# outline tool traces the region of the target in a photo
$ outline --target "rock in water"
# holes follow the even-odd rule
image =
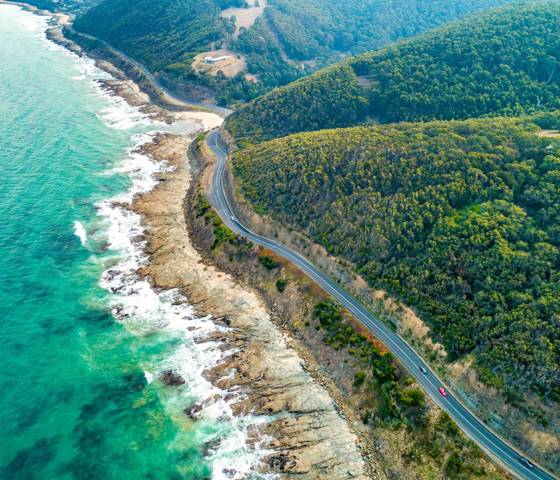
[[[201,410],[202,412],[202,405],[198,403],[194,403],[194,404],[184,410],[185,414],[187,414],[193,420],[197,418]]]
[[[176,386],[181,385],[185,383],[185,380],[178,374],[177,374],[171,370],[165,370],[161,376],[161,379],[164,384],[170,386]]]

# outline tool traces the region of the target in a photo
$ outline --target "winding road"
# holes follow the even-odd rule
[[[254,232],[237,218],[231,202],[224,188],[224,182],[228,156],[217,131],[212,131],[207,136],[206,143],[216,157],[217,163],[208,196],[210,202],[225,224],[236,233],[261,246],[269,249],[297,266],[352,314],[381,341],[407,369],[434,402],[450,415],[464,433],[476,443],[479,447],[504,468],[517,478],[527,480],[553,480],[557,478],[534,463],[524,463],[522,454],[495,433],[464,406],[422,358],[404,339],[376,317],[334,280],[322,272],[303,256],[278,242],[264,237]],[[438,389],[443,388],[448,392],[445,398]]]
[[[259,235],[238,220],[224,188],[224,181],[228,156],[217,131],[211,131],[206,138],[207,144],[216,157],[217,162],[208,197],[210,202],[225,224],[235,232],[259,245],[269,249],[297,266],[352,314],[382,342],[411,374],[433,400],[437,404],[452,417],[461,430],[479,446],[483,451],[519,480],[560,480],[533,462],[531,468],[521,461],[524,455],[496,434],[463,405],[422,358],[405,340],[376,317],[334,280],[322,272],[304,257],[295,251],[275,241]],[[225,108],[193,102],[167,91],[147,68],[121,51],[101,40],[83,33],[73,31],[91,40],[97,40],[113,54],[140,70],[151,85],[158,90],[163,101],[173,106],[205,109],[224,117],[232,112]],[[438,389],[442,387],[447,391],[447,397],[442,396]],[[66,24],[65,28],[72,29],[72,25]]]
[[[299,253],[273,240],[264,237],[254,232],[238,220],[224,188],[224,181],[228,155],[220,140],[219,132],[215,130],[207,134],[206,143],[216,157],[217,162],[208,197],[210,202],[225,224],[236,233],[278,254],[298,267],[349,311],[385,345],[416,380],[433,400],[437,404],[452,417],[461,430],[479,446],[489,456],[518,479],[529,480],[560,480],[536,464],[530,462],[531,468],[521,461],[524,455],[496,434],[463,405],[422,358],[405,340],[376,317],[342,287]],[[167,91],[146,67],[106,42],[95,37],[74,30],[69,19],[61,18],[59,25],[87,39],[101,42],[105,48],[142,72],[146,79],[160,94],[162,100],[170,105],[186,108],[201,108],[225,117],[232,111],[225,108],[193,102]],[[442,396],[438,388],[445,388],[447,396]]]
[[[111,54],[117,57],[122,61],[128,64],[129,68],[134,67],[144,76],[147,83],[151,84],[154,91],[158,92],[161,100],[169,106],[190,109],[199,109],[205,111],[212,112],[222,117],[228,116],[233,111],[227,108],[212,104],[195,102],[186,98],[181,98],[178,94],[169,92],[149,70],[146,66],[139,62],[105,41],[99,38],[74,29],[72,22],[68,18],[63,18],[59,17],[59,27],[62,29],[67,29],[70,33],[88,40],[96,42],[100,44]]]

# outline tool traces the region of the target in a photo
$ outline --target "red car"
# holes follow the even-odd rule
[[[438,390],[440,394],[444,397],[447,397],[447,391],[442,387],[438,387]]]

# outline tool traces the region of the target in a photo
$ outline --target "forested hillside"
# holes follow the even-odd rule
[[[398,39],[412,36],[450,21],[484,9],[492,8],[514,2],[501,0],[446,0],[442,1],[424,0],[349,0],[345,1],[327,0],[308,0],[304,2],[297,0],[269,0],[268,18],[273,28],[281,39],[283,48],[290,57],[297,60],[310,60],[331,57],[336,51],[354,54],[367,52]]]
[[[93,34],[105,40],[146,64],[151,70],[158,71],[179,60],[191,52],[210,47],[211,42],[219,41],[226,35],[228,23],[219,17],[220,10],[219,3],[223,3],[225,7],[238,4],[239,0],[157,0],[105,0],[102,4],[91,10],[84,16],[78,18],[75,23],[75,29]]]
[[[85,11],[100,2],[100,0],[29,0],[24,3],[27,3],[42,9],[53,11],[57,11],[62,10],[77,13]]]
[[[460,119],[490,115],[516,115],[541,110],[552,110],[560,107],[560,3],[550,3],[506,7],[490,12],[485,12],[378,51],[349,59],[259,98],[237,111],[228,121],[228,128],[238,138],[255,142],[303,131],[354,125],[368,122],[421,121],[436,119]]]
[[[248,29],[243,28],[238,36],[233,35],[235,19],[222,18],[221,12],[228,7],[241,7],[247,3],[243,0],[105,0],[100,4],[76,20],[76,29],[102,38],[141,62],[173,84],[196,82],[217,93],[218,100],[225,105],[249,99],[340,59],[344,56],[374,49],[391,41],[413,35],[446,22],[480,10],[518,1],[516,0],[448,0],[435,2],[431,0],[354,0],[343,2],[336,0],[269,0],[262,16]],[[233,77],[202,75],[191,68],[195,54],[224,46],[246,58],[246,70]]]
[[[560,141],[538,135],[538,125],[558,128],[558,116],[541,116],[530,121],[504,118],[412,124],[405,123],[302,133],[239,150],[233,155],[233,166],[244,193],[257,211],[265,212],[307,234],[334,255],[350,261],[371,286],[386,288],[415,307],[430,325],[436,338],[444,344],[451,361],[474,352],[478,369],[485,381],[506,389],[520,390],[529,387],[546,397],[560,398]]]

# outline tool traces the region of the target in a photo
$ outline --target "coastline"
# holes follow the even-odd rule
[[[193,131],[184,135],[158,133],[155,138],[136,149],[137,154],[148,156],[158,167],[153,175],[155,187],[134,196],[130,204],[122,203],[109,206],[139,215],[141,231],[136,231],[135,244],[143,248],[146,259],[135,278],[130,278],[132,272],[120,272],[113,268],[105,272],[103,281],[108,289],[114,292],[126,292],[133,282],[144,281],[158,294],[172,297],[171,305],[192,310],[197,317],[204,317],[205,324],[191,325],[194,341],[214,357],[202,374],[217,390],[203,402],[185,405],[185,421],[196,422],[206,415],[233,415],[245,438],[236,438],[246,442],[249,450],[258,453],[258,465],[243,465],[241,470],[218,462],[220,471],[215,473],[215,478],[243,478],[255,469],[262,474],[296,475],[301,478],[364,478],[364,462],[357,444],[357,438],[340,415],[326,389],[318,384],[307,372],[303,361],[286,336],[274,325],[263,303],[256,295],[237,284],[232,277],[206,265],[189,240],[183,205],[190,179],[190,169],[185,153],[194,136]],[[104,60],[95,59],[95,65],[111,75],[112,79],[101,82],[103,89],[123,99],[153,120],[171,125],[184,120],[196,121],[204,131],[219,126],[223,120],[213,113],[195,111],[169,111],[151,103],[149,96],[120,70]],[[185,381],[180,372],[166,371],[157,379],[172,389]],[[50,33],[50,38],[74,53],[84,54],[78,45]],[[124,319],[129,313],[118,303],[113,310],[115,317]],[[207,445],[208,454],[217,451],[219,444]],[[31,9],[35,13],[50,14],[37,9]],[[59,22],[67,16],[56,15]],[[128,286],[121,281],[127,276]]]
[[[158,187],[134,201],[132,208],[143,217],[146,227],[146,236],[150,261],[142,270],[157,289],[180,289],[199,315],[209,315],[224,326],[226,330],[213,333],[211,340],[219,342],[225,354],[222,362],[205,372],[208,379],[224,392],[235,415],[257,417],[257,421],[248,430],[249,441],[265,451],[261,467],[265,473],[293,474],[303,478],[363,478],[364,463],[356,443],[357,439],[338,412],[326,389],[316,383],[308,372],[296,350],[290,346],[290,340],[273,323],[263,303],[256,295],[237,284],[232,277],[205,263],[190,242],[183,211],[183,203],[190,181],[189,166],[183,162],[179,140],[171,136],[159,136],[154,144],[146,148],[154,158],[165,158],[175,168],[159,177],[160,183]]]
[[[225,288],[226,282],[215,271],[213,276],[186,271],[180,272],[175,264],[187,260],[194,271],[210,257],[203,255],[196,257],[171,252],[191,247],[189,242],[187,247],[173,239],[167,238],[169,228],[175,220],[168,216],[173,206],[167,195],[155,195],[155,191],[164,190],[173,182],[179,181],[179,176],[187,187],[191,179],[190,170],[193,165],[187,165],[186,172],[181,172],[180,151],[186,151],[194,135],[180,136],[163,134],[138,149],[138,154],[147,156],[159,165],[165,165],[155,173],[156,185],[154,189],[135,198],[129,208],[142,218],[142,226],[149,229],[143,232],[148,260],[141,273],[157,292],[180,291],[183,296],[174,300],[183,302],[185,306],[196,303],[196,314],[216,317],[218,328],[196,338],[201,344],[213,342],[220,346],[225,362],[221,362],[204,371],[204,376],[222,392],[222,400],[227,397],[227,406],[247,427],[247,436],[254,447],[266,452],[265,471],[267,466],[282,467],[283,472],[289,464],[294,471],[300,468],[296,463],[300,460],[291,458],[283,453],[275,457],[275,452],[282,452],[279,448],[270,448],[271,438],[279,436],[279,429],[268,429],[262,425],[275,423],[276,418],[268,418],[268,409],[260,410],[261,403],[270,399],[271,395],[252,391],[250,386],[254,385],[257,390],[261,387],[259,383],[264,377],[268,383],[261,388],[269,388],[275,378],[275,372],[261,372],[262,357],[270,352],[254,346],[247,341],[247,337],[256,338],[260,344],[270,343],[269,335],[240,320],[239,324],[232,323],[230,308],[208,299],[214,291],[222,303],[238,302],[238,298],[229,296],[231,288]],[[170,125],[181,121],[197,120],[204,130],[219,126],[219,122],[213,123],[207,113],[174,108],[170,111],[158,104],[121,70],[99,57],[93,57],[98,67],[111,74],[113,78],[101,82],[104,89],[135,107],[152,119]],[[53,41],[60,32],[59,42],[71,51],[82,54],[81,48],[63,37],[59,28],[52,28]],[[299,407],[291,405],[285,401],[281,410],[273,411],[273,415],[287,411],[300,415]],[[194,404],[188,407],[213,409],[215,404],[209,403],[204,405]],[[68,21],[68,17],[60,13],[57,17],[59,26]],[[259,306],[270,316],[272,309],[261,301]],[[169,280],[170,269],[176,269],[177,279]],[[263,417],[254,424],[249,417],[254,414]],[[200,412],[186,414],[195,422]],[[244,356],[231,349],[254,352]],[[279,383],[274,389],[286,390],[287,385]],[[278,350],[292,348],[291,339],[287,339],[288,344]],[[234,474],[227,467],[223,472],[226,476]],[[182,200],[174,196],[173,202],[180,204]],[[253,293],[254,289],[245,290],[244,295]],[[218,289],[212,284],[214,280],[221,285]],[[262,373],[256,377],[252,376],[254,370]],[[237,393],[243,388],[248,389],[242,395]],[[239,280],[233,275],[233,281],[237,285]],[[254,404],[260,405],[257,410],[251,408]],[[257,288],[257,302],[261,299]],[[264,323],[260,316],[259,327]],[[235,311],[239,314],[240,308],[236,307]],[[228,332],[233,327],[234,333]],[[241,378],[233,379],[238,374]],[[187,230],[186,235],[193,234]]]

